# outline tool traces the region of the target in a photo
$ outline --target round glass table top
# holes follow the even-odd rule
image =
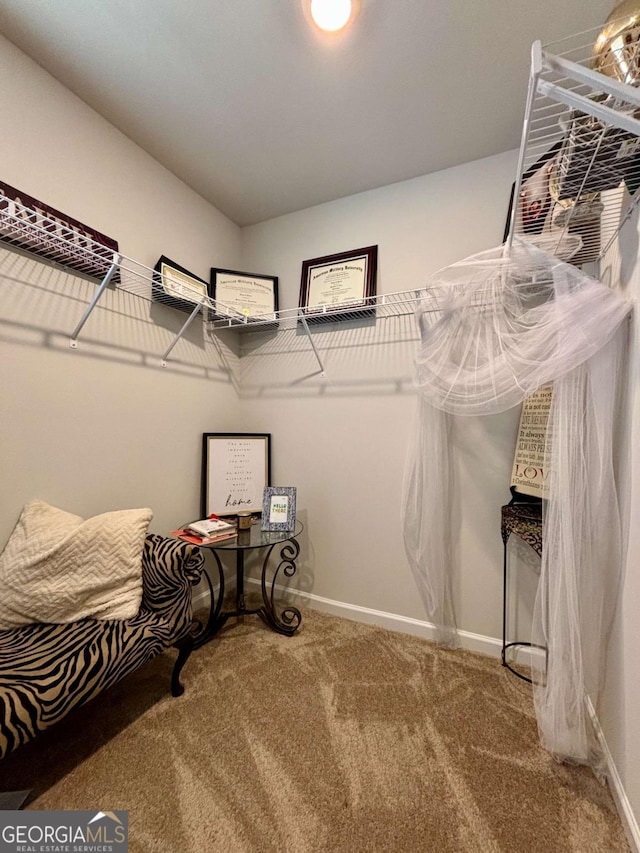
[[[298,537],[303,529],[303,524],[296,519],[294,531],[261,531],[261,519],[257,518],[248,530],[238,530],[238,536],[216,542],[199,545],[199,547],[233,551],[267,547],[293,539]]]

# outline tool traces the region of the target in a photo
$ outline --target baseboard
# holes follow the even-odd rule
[[[632,808],[627,797],[624,787],[591,700],[587,696],[587,709],[598,740],[605,758],[606,774],[610,790],[627,837],[631,850],[635,853],[640,853],[640,829]]]
[[[421,637],[435,642],[437,629],[435,625],[426,621],[400,615],[336,601],[306,593],[303,597],[308,600],[310,606],[314,609],[395,631]],[[494,638],[465,631],[459,631],[461,646],[466,649],[495,657],[500,658],[502,645],[500,641]]]
[[[280,592],[289,599],[297,598],[299,603],[322,612],[396,631],[421,637],[435,642],[437,628],[430,622],[324,598],[314,594],[283,587]],[[465,631],[459,631],[462,648],[500,658],[502,645],[501,640]],[[246,579],[249,585],[260,585],[260,581],[256,579]],[[276,591],[280,589],[276,584]]]
[[[314,594],[276,585],[276,589],[281,595],[296,598],[302,603],[316,610],[349,619],[420,637],[432,641],[436,640],[437,627],[430,622],[387,612],[325,598]],[[462,648],[500,659],[502,648],[502,640],[462,630],[458,631]],[[513,663],[531,666],[532,656],[538,656],[542,653],[525,645],[511,649],[510,659]],[[208,590],[204,590],[192,599],[196,605],[209,596]],[[245,582],[249,586],[260,586],[260,580],[248,577]],[[214,597],[220,587],[216,586],[214,590]]]

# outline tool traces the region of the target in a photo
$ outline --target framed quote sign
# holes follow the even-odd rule
[[[510,485],[517,493],[539,498],[547,498],[549,490],[549,472],[545,466],[545,455],[549,456],[546,448],[549,442],[548,423],[553,394],[553,384],[548,384],[538,389],[523,400]]]
[[[240,433],[204,433],[203,438],[201,513],[203,519],[212,514],[219,516],[234,515],[242,510],[261,514],[264,490],[271,482],[270,434]]]

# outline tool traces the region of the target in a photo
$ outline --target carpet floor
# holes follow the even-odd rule
[[[421,639],[306,610],[299,633],[290,638],[274,634],[255,617],[229,622],[217,638],[193,654],[183,672],[186,694],[174,700],[167,691],[175,653],[167,652],[0,763],[1,790],[34,788],[27,809],[126,809],[129,813],[130,850],[153,853],[321,853],[399,853],[421,851],[437,853],[573,853],[629,850],[610,793],[586,768],[559,765],[539,746],[530,688],[491,659],[465,651],[445,651]]]

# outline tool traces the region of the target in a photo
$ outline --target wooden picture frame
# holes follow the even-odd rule
[[[234,515],[241,511],[249,511],[257,514],[262,511],[263,494],[271,479],[271,433],[204,433],[202,449],[201,519],[213,514],[219,516]]]
[[[14,187],[0,180],[0,243],[5,243],[27,253],[81,273],[93,279],[103,279],[111,272],[109,283],[113,286],[120,283],[120,269],[112,270],[112,265],[120,263],[119,245],[115,239],[104,234]]]
[[[374,245],[303,261],[302,265],[299,307],[306,318],[316,320],[321,319],[334,320],[346,318],[356,309],[359,313],[363,310],[372,309],[372,299],[376,294],[377,258],[378,246]]]
[[[167,257],[162,255],[155,265],[152,286],[152,298],[157,301],[183,311],[193,312],[196,304],[209,296],[207,283]]]

